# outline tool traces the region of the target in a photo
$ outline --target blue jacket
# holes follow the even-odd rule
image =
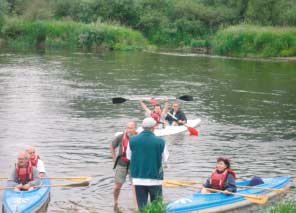
[[[183,111],[179,110],[178,110],[175,115],[175,117],[179,120],[185,120],[187,123],[187,119]],[[166,120],[168,121],[170,125],[171,125],[173,121],[176,121],[176,119],[175,119],[171,116],[168,114],[165,119]],[[170,114],[173,114],[173,108],[170,112]]]

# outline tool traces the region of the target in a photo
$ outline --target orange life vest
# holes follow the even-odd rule
[[[38,161],[38,159],[40,159],[39,155],[34,155],[36,156],[32,159],[33,158],[30,159],[32,166],[37,167]]]
[[[31,162],[29,161],[27,166],[25,167],[19,167],[17,163],[16,166],[16,173],[15,171],[17,182],[20,183],[25,184],[33,180],[33,168]]]
[[[129,137],[126,130],[123,134],[121,145],[121,160],[125,162],[129,162],[129,159],[127,159],[126,153],[129,140]]]
[[[232,174],[235,179],[236,177],[236,176],[233,170],[229,169],[225,169],[225,171],[221,173],[220,174],[216,168],[212,173],[210,181],[211,187],[215,189],[223,190],[224,188],[225,182],[227,178],[228,173]]]

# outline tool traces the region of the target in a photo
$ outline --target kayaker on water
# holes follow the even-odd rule
[[[43,161],[40,159],[39,155],[36,154],[36,152],[35,148],[31,146],[27,146],[26,148],[26,152],[29,154],[31,163],[32,165],[33,166],[37,168],[39,172],[39,177],[45,177],[46,172],[45,169]]]
[[[114,195],[114,211],[119,211],[118,205],[118,201],[120,192],[122,186],[126,180],[126,177],[129,172],[129,161],[126,156],[126,152],[130,137],[137,134],[136,129],[137,129],[137,125],[135,121],[131,121],[127,123],[127,125],[125,131],[114,139],[110,145],[110,148],[112,156],[114,163],[115,174]],[[137,209],[137,205],[136,201],[135,192],[134,186],[132,186],[134,205],[135,209]],[[116,156],[116,150],[118,147],[118,153]]]
[[[137,201],[138,206],[140,210],[147,205],[148,200],[148,196],[150,196],[150,200],[151,202],[157,199],[162,199],[163,168],[162,163],[167,161],[169,154],[166,143],[162,138],[155,136],[153,132],[157,121],[150,117],[144,119],[142,123],[143,131],[137,135],[132,137],[129,144],[127,151],[127,156],[130,160],[131,174],[133,183],[135,186]]]
[[[183,125],[187,123],[187,119],[185,114],[180,108],[180,103],[176,101],[172,103],[172,108],[167,115],[165,119],[168,123],[170,125],[176,126],[179,125]]]
[[[209,193],[211,192],[205,188],[211,188],[220,190],[224,191],[225,195],[228,192],[236,192],[236,187],[235,180],[236,176],[234,172],[230,167],[230,160],[227,158],[223,157],[219,157],[217,160],[217,165],[213,172],[211,176],[206,182],[203,186],[201,193]]]
[[[15,168],[12,173],[8,180],[7,185],[9,187],[14,187],[15,191],[28,190],[32,190],[34,186],[37,186],[41,184],[41,180],[39,177],[39,173],[37,169],[31,165],[31,163],[29,160],[29,154],[25,151],[21,151],[18,155],[17,162],[15,166]]]
[[[150,102],[153,106],[154,107],[152,111],[150,110],[144,102],[143,100],[140,100],[140,104],[142,108],[145,112],[145,116],[147,117],[151,117],[157,122],[156,125],[156,126],[161,127],[161,126],[164,127],[165,118],[167,114],[168,110],[168,99],[165,95],[164,100],[164,108],[162,109],[160,104],[154,99],[152,98],[150,101]],[[164,125],[159,125],[159,124],[163,124]]]

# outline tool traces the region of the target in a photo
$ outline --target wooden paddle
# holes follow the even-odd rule
[[[114,97],[116,98],[112,98],[112,103],[114,104],[118,104],[123,103],[129,100],[149,100],[152,98],[150,97],[134,97],[128,98],[118,97]],[[179,99],[185,101],[193,101],[193,97],[188,95],[184,95],[182,96],[175,98],[177,97],[168,97],[168,99]],[[156,97],[152,97],[156,100],[162,100],[165,98],[162,96],[158,96]]]
[[[183,124],[187,129],[190,135],[197,136],[198,136],[199,132],[198,134],[198,130],[185,124]],[[178,121],[178,120],[174,115],[169,112],[167,114],[173,118],[174,120]]]
[[[189,186],[199,184],[203,184],[203,182],[191,181],[172,180],[171,180],[164,180],[163,183],[164,186]],[[281,193],[287,193],[291,191],[287,189],[265,188],[267,187],[246,186],[241,186],[237,185],[237,188],[242,188],[259,189],[273,191]]]
[[[243,194],[239,193],[227,192],[227,194],[230,194],[239,196],[243,196],[243,197],[251,202],[259,204],[263,204],[267,202],[268,200],[268,196],[266,195],[261,195]],[[182,183],[178,183],[178,181],[176,181],[164,180],[163,185],[166,186],[187,186],[190,184]],[[216,192],[218,192],[226,194],[224,191],[220,190],[218,190],[210,188],[205,188],[209,191]],[[196,188],[204,188],[200,186]],[[193,181],[191,182],[190,183],[191,186]]]
[[[88,181],[84,181],[79,183],[65,184],[59,184],[43,185],[35,186],[32,188],[37,188],[52,187],[84,187],[89,185],[91,183]],[[13,189],[16,187],[0,187],[0,190]]]
[[[92,178],[91,177],[85,176],[80,176],[76,177],[42,177],[41,179],[47,178],[50,179],[62,179],[66,180],[79,181],[88,181]],[[1,179],[8,179],[8,177],[3,176],[1,177],[0,178]]]

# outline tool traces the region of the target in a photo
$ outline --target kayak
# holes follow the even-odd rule
[[[178,126],[170,126],[168,125],[164,128],[157,128],[154,130],[154,134],[161,137],[163,136],[167,136],[177,134],[184,132],[187,132],[188,130],[186,126],[187,126],[189,127],[193,127],[193,128],[199,125],[201,121],[202,120],[198,118],[198,119],[191,120],[187,120],[187,123],[185,127],[184,125]],[[139,133],[144,130],[140,126],[137,130],[138,134]],[[122,132],[116,132],[115,134],[116,136],[120,134],[122,134]]]
[[[2,212],[9,213],[19,213],[40,212],[46,212],[42,209],[46,208],[50,199],[50,187],[43,187],[39,188],[36,188],[30,191],[23,191],[5,190],[3,194],[2,201]],[[42,185],[50,185],[50,180],[46,178],[42,180]]]
[[[202,213],[221,212],[230,211],[239,209],[241,210],[254,207],[253,205],[258,205],[253,203],[250,199],[246,199],[244,196],[232,195],[226,195],[222,193],[212,193],[208,194],[194,193],[194,194],[177,200],[173,202],[168,204],[167,209],[167,213],[172,213],[195,212]],[[282,176],[271,178],[263,178],[264,183],[254,187],[260,187],[278,189],[288,189],[290,181],[290,177]],[[266,195],[270,199],[271,199],[284,194],[274,191],[261,189],[249,188],[244,188],[242,189],[238,189],[236,193],[244,194],[252,196],[257,195]],[[247,180],[245,181],[237,182],[237,185],[243,186],[247,186],[251,180]]]

